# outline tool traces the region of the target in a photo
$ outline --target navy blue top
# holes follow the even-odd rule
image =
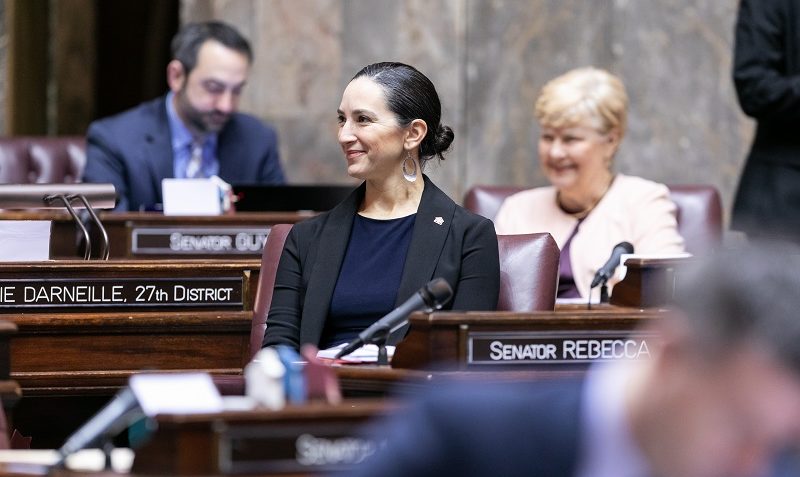
[[[398,291],[415,221],[416,213],[399,219],[378,220],[356,215],[348,245],[332,297],[326,322],[319,347],[323,349],[350,341],[371,324],[394,309]]]

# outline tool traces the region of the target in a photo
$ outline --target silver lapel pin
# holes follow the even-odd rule
[[[434,223],[441,226],[444,222],[444,219],[440,216],[436,216],[434,220]]]

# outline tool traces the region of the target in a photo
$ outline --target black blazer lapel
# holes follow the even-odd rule
[[[341,203],[332,209],[319,234],[318,242],[315,246],[316,258],[309,279],[306,296],[304,300],[300,342],[318,343],[321,336],[328,313],[331,299],[343,261],[349,241],[355,215],[362,200],[366,184],[362,184]]]
[[[423,176],[425,181],[425,186],[418,211],[395,305],[398,306],[420,289],[421,285],[426,283],[433,279],[444,246],[448,236],[456,208],[456,204],[443,192],[431,182],[427,176]],[[406,326],[394,332],[388,341],[391,345],[405,336]]]

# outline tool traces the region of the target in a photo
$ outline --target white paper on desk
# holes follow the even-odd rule
[[[0,261],[43,261],[49,259],[51,221],[0,220]]]
[[[163,215],[219,215],[223,212],[220,197],[220,191],[217,181],[210,179],[169,179],[162,179]]]
[[[373,344],[368,344],[357,349],[352,353],[339,359],[342,361],[362,363],[372,363],[377,362],[378,356],[378,346]],[[318,351],[317,358],[330,359],[335,359],[336,354],[348,343],[343,343],[343,344],[323,350]],[[392,358],[395,350],[395,346],[388,345],[386,347],[388,358]]]
[[[145,414],[152,417],[158,414],[184,414],[221,412],[223,408],[223,401],[210,376],[204,373],[165,373],[163,374],[137,374],[130,378],[129,384]]]

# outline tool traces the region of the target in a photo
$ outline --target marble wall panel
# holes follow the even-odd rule
[[[718,186],[729,209],[741,165],[752,134],[752,123],[739,112],[730,78],[732,32],[737,1],[706,0],[360,0],[182,0],[183,20],[218,18],[234,23],[253,39],[257,59],[242,107],[276,125],[281,135],[283,159],[292,182],[347,182],[336,139],[334,113],[346,82],[361,67],[374,61],[397,60],[414,64],[432,79],[442,97],[444,121],[455,129],[457,139],[448,160],[430,173],[456,199],[475,183],[543,185],[546,181],[539,171],[536,147],[538,131],[532,107],[539,90],[547,80],[573,67],[596,64],[623,76],[631,98],[630,127],[616,162],[618,170],[667,182],[707,182]]]
[[[372,62],[396,60],[411,63],[427,74],[437,86],[445,107],[444,120],[450,124],[462,117],[459,64],[451,55],[461,47],[457,39],[463,2],[412,0],[404,2],[389,0],[283,0],[230,2],[207,0],[195,0],[182,3],[182,18],[186,21],[217,17],[236,25],[251,39],[256,55],[250,82],[242,99],[242,108],[275,125],[280,134],[282,156],[289,179],[294,182],[353,182],[345,173],[344,161],[336,140],[336,111],[345,85],[360,68]],[[448,189],[459,183],[458,167],[433,167],[430,172]],[[455,158],[458,148],[457,144],[452,152]]]
[[[456,195],[462,180],[459,174],[463,170],[464,136],[460,132],[463,115],[461,55],[463,50],[464,4],[462,0],[347,0],[343,2],[342,50],[345,69],[340,88],[361,68],[368,64],[381,61],[400,61],[413,65],[429,77],[436,87],[442,104],[442,121],[453,128],[456,134],[454,144],[445,161],[439,164],[432,161],[426,171],[440,187]]]
[[[540,172],[536,150],[538,131],[533,106],[539,91],[545,82],[555,76],[576,66],[587,65],[607,66],[613,60],[610,38],[612,0],[535,0],[529,1],[482,0],[468,2],[468,25],[466,38],[466,67],[468,162],[465,187],[478,183],[541,185],[547,182]]]
[[[721,2],[717,0],[661,0],[657,2],[643,2],[616,0],[614,42],[619,51],[616,67],[626,82],[631,102],[628,136],[618,157],[617,165],[620,170],[672,183],[712,183],[723,193],[724,204],[729,209],[739,173],[752,133],[752,123],[742,115],[737,103],[731,77],[732,41],[737,2]]]

